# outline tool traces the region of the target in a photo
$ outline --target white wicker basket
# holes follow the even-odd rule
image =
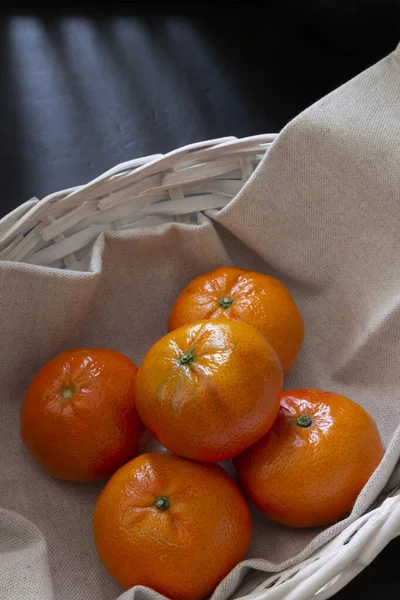
[[[187,146],[164,155],[154,155],[123,163],[85,185],[65,190],[49,195],[40,201],[35,198],[22,205],[0,221],[0,259],[74,270],[88,270],[92,246],[98,235],[103,232],[152,226],[170,222],[201,223],[202,213],[222,208],[235,196],[253,172],[276,136],[270,133],[239,140],[233,137],[203,142]]]
[[[208,141],[190,145],[164,155],[154,155],[121,164],[87,184],[52,194],[41,200],[33,199],[19,207],[0,221],[0,260],[23,262],[51,267],[84,271],[90,268],[91,250],[97,236],[102,232],[152,226],[168,222],[203,223],[204,217],[225,206],[239,191],[261,160],[276,136],[270,133],[238,140],[232,137]],[[389,497],[380,499],[375,508],[360,518],[304,562],[269,577],[260,585],[243,596],[240,600],[307,600],[311,598],[322,600],[332,596],[365,568],[392,539],[400,534],[400,488]]]

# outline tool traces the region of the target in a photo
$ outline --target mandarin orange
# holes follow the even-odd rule
[[[234,460],[239,477],[249,497],[264,515],[283,524],[299,527],[324,526],[346,517],[351,511],[358,496],[382,458],[384,451],[378,430],[373,420],[362,407],[345,397],[333,393],[316,390],[296,390],[283,393],[277,419],[270,432],[258,442]]]
[[[145,425],[161,444],[176,454],[206,462],[222,461],[236,455],[262,437],[272,425],[277,415],[282,384],[282,368],[273,348],[259,331],[250,325],[237,321],[224,319],[206,321],[184,326],[166,335],[149,350],[140,366],[136,380],[136,401],[139,414]]]
[[[220,466],[197,463],[171,455],[159,453],[148,453],[135,458],[114,474],[99,497],[95,508],[93,521],[94,535],[99,558],[112,576],[125,588],[141,585],[149,587],[174,600],[200,600],[208,596],[219,583],[244,556],[250,543],[251,535],[251,516],[246,503],[237,485]]]
[[[134,386],[137,369],[133,362],[121,353],[105,348],[67,350],[51,360],[41,368],[30,384],[21,407],[21,432],[24,443],[29,452],[49,474],[62,479],[77,481],[93,481],[109,475],[134,456],[138,449],[142,428],[135,405]]]

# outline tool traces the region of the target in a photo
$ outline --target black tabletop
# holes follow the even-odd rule
[[[84,183],[119,163],[133,158],[171,150],[188,143],[230,135],[241,136],[278,131],[293,117],[310,104],[389,53],[397,45],[400,29],[400,17],[397,0],[349,0],[345,2],[316,0],[268,2],[236,1],[178,3],[160,2],[110,2],[103,4],[99,13],[99,2],[57,2],[51,11],[21,9],[16,1],[0,19],[0,217],[32,196],[42,197],[51,192]],[[395,561],[400,549],[399,538],[390,544],[367,569],[335,597],[341,600],[359,598],[395,598],[398,594]]]

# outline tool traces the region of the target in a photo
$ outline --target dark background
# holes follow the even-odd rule
[[[394,49],[400,38],[400,0],[314,0],[179,2],[53,2],[52,8],[43,9],[40,2],[24,4],[17,1],[6,4],[0,19],[0,217],[34,195],[40,198],[51,192],[84,183],[118,163],[137,157],[171,150],[187,143],[230,135],[243,136],[278,131],[296,114]],[[399,538],[387,547],[369,568],[337,595],[338,599],[398,597],[397,570],[400,542]]]

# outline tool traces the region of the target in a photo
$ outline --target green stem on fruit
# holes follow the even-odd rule
[[[306,428],[310,427],[312,423],[312,419],[307,415],[302,415],[298,417],[296,421],[297,425],[301,427]]]
[[[65,400],[69,400],[73,397],[74,393],[74,388],[71,386],[66,386],[61,393],[62,398]]]
[[[168,498],[164,496],[162,497],[158,497],[154,503],[154,507],[155,507],[161,511],[167,510],[170,506],[170,503]]]
[[[191,364],[194,360],[195,356],[193,351],[189,351],[188,353],[184,354],[180,357],[179,362],[182,365],[187,365]]]
[[[219,304],[222,308],[226,309],[230,308],[233,302],[233,299],[229,297],[223,297],[219,300]]]

